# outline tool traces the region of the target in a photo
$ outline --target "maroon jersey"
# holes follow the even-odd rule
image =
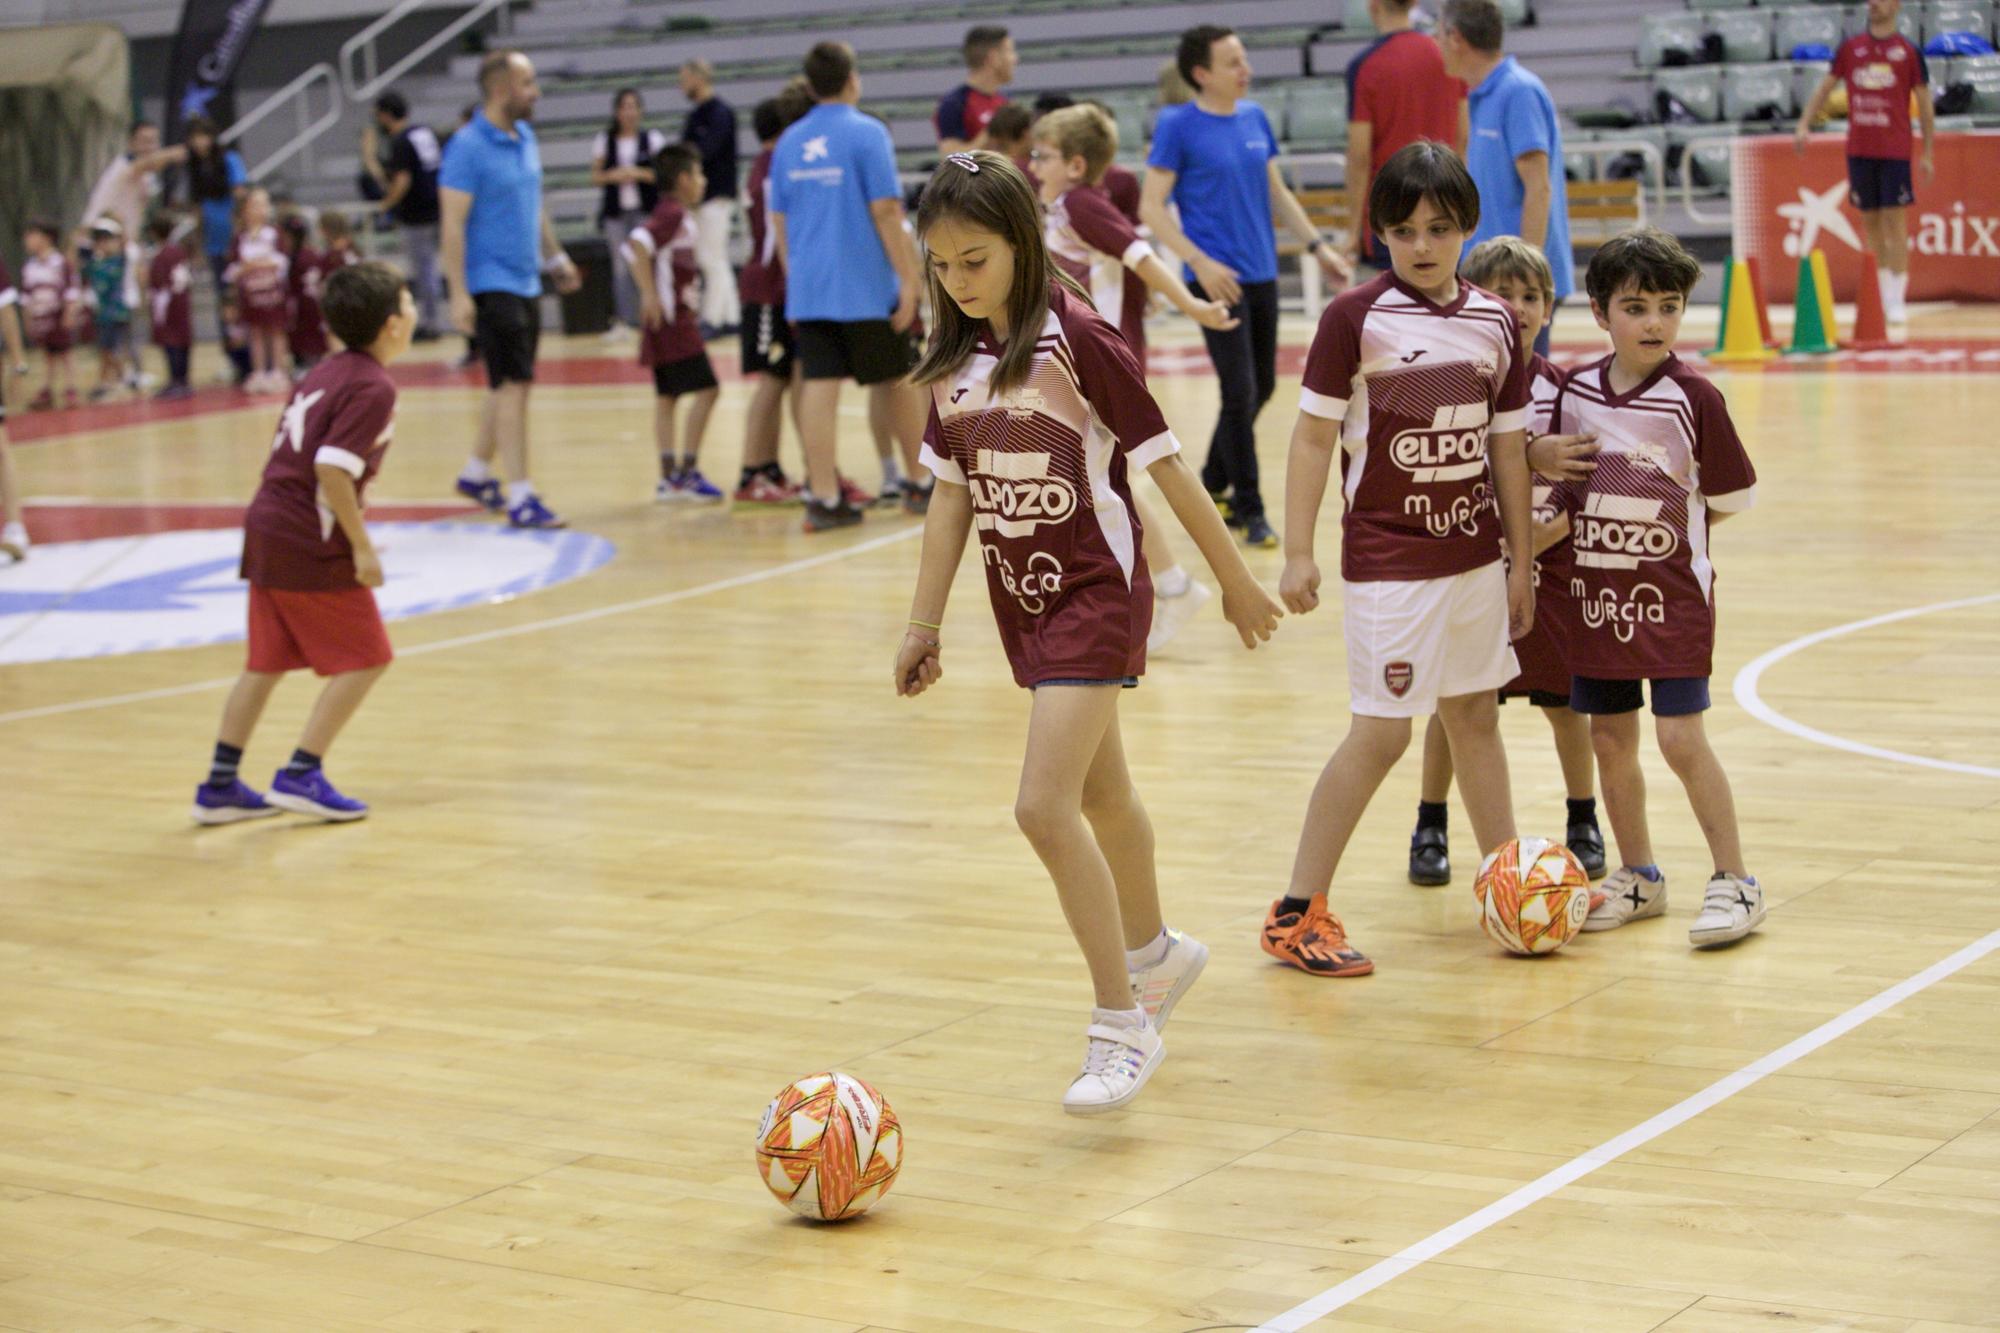
[[[775,148],[766,148],[758,154],[749,171],[747,189],[748,201],[746,211],[750,245],[749,259],[740,272],[739,289],[741,300],[769,306],[781,305],[784,300],[785,274],[776,252],[775,232],[769,227],[770,193],[769,172]]]
[[[321,497],[316,467],[325,463],[351,474],[359,495],[378,470],[392,436],[396,390],[384,367],[363,352],[345,351],[321,363],[298,384],[283,412],[259,490],[246,511],[241,576],[263,587],[292,590],[332,590],[356,587],[351,544]]]
[[[1911,98],[1914,88],[1928,83],[1927,63],[1920,50],[1899,32],[1880,38],[1864,32],[1847,39],[1837,50],[1829,73],[1845,81],[1848,92],[1847,153],[1855,157],[1908,160],[1912,157]]]
[[[20,293],[16,286],[11,272],[7,266],[4,258],[0,258],[0,311],[20,304]]]
[[[1754,501],[1755,473],[1718,389],[1672,355],[1627,394],[1613,394],[1609,382],[1610,357],[1574,372],[1561,384],[1550,429],[1563,433],[1596,432],[1600,451],[1589,479],[1560,488],[1572,525],[1575,558],[1569,584],[1576,603],[1570,627],[1571,668],[1576,675],[1605,679],[1699,678],[1711,675],[1714,628],[1714,571],[1709,556],[1709,514],[1741,511]]]
[[[296,360],[311,362],[324,357],[330,348],[320,303],[320,298],[327,269],[327,258],[303,243],[290,257],[288,280],[290,307],[287,335],[291,353]]]
[[[1050,312],[1039,331],[1033,368],[1025,384],[998,395],[988,389],[1000,349],[984,337],[954,377],[932,384],[932,410],[921,457],[940,479],[969,488],[993,608],[1016,683],[1026,688],[1049,680],[1113,680],[1142,673],[1154,595],[1140,552],[1143,534],[1129,488],[1129,474],[1177,451],[1180,447],[1146,388],[1138,363],[1117,330],[1058,283],[1050,284]]]
[[[31,256],[24,260],[20,284],[27,338],[50,352],[66,351],[73,345],[74,333],[65,320],[65,312],[80,303],[82,294],[75,268],[60,250],[52,248],[40,257]]]
[[[281,329],[287,324],[289,297],[287,276],[289,261],[282,248],[275,228],[266,226],[249,233],[237,233],[230,249],[223,279],[234,286],[239,317],[247,327]]]
[[[1118,328],[1143,369],[1145,352],[1144,315],[1148,288],[1134,269],[1154,252],[1101,188],[1086,186],[1072,188],[1046,207],[1045,235],[1052,257],[1088,292],[1099,313]]]
[[[1531,691],[1568,694],[1572,674],[1568,665],[1567,627],[1573,616],[1573,601],[1568,587],[1573,565],[1573,541],[1566,536],[1535,559],[1536,612],[1530,635],[1513,643],[1521,674],[1501,692],[1513,696]],[[1531,402],[1528,432],[1529,440],[1548,432],[1554,404],[1563,374],[1542,356],[1530,354]],[[1537,523],[1551,523],[1566,512],[1556,486],[1538,475],[1531,478],[1533,517]]]
[[[635,266],[650,265],[664,317],[660,325],[642,330],[638,363],[647,367],[677,363],[706,353],[697,321],[701,298],[701,275],[696,257],[697,231],[693,218],[676,199],[663,198],[645,224],[631,232],[626,244],[626,259]]]
[[[339,246],[333,246],[319,253],[323,268],[322,279],[341,268],[362,262],[360,254],[350,245],[343,244]]]
[[[1488,434],[1526,429],[1530,399],[1528,364],[1521,354],[1517,320],[1508,306],[1488,292],[1461,281],[1456,299],[1440,307],[1390,273],[1338,295],[1322,315],[1304,370],[1301,411],[1342,424],[1343,579],[1358,582],[1420,580],[1453,576],[1501,559],[1500,524],[1488,472]]]
[[[191,272],[186,251],[174,242],[168,241],[155,252],[149,266],[147,286],[149,294],[152,337],[155,344],[165,348],[188,348],[192,343],[191,298]]]
[[[1141,183],[1137,175],[1126,168],[1114,163],[1108,166],[1099,184],[1111,201],[1135,228],[1141,225],[1139,211],[1142,193]]]

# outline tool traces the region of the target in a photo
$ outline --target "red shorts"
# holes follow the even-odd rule
[[[371,588],[360,586],[335,590],[281,590],[251,584],[249,592],[247,671],[262,673],[279,673],[309,667],[320,677],[386,666],[394,655]]]

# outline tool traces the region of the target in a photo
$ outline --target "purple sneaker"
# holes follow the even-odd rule
[[[456,492],[490,511],[499,512],[505,507],[500,483],[492,478],[476,483],[461,478],[456,481]]]
[[[368,812],[368,805],[339,793],[319,768],[295,775],[281,768],[273,778],[269,795],[270,805],[297,813],[315,816],[328,821],[344,822],[362,819]]]
[[[539,497],[531,494],[519,504],[508,510],[508,522],[513,528],[550,530],[566,528],[566,522],[549,510]]]
[[[239,779],[224,788],[204,783],[198,786],[190,817],[198,824],[214,826],[276,815],[280,811],[261,794]]]

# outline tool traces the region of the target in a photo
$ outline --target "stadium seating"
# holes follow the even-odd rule
[[[1732,66],[1722,71],[1720,107],[1723,119],[1731,121],[1756,121],[1788,125],[1797,112],[1793,99],[1793,74],[1789,65]]]
[[[1732,62],[1763,62],[1772,59],[1773,21],[1769,11],[1751,9],[1716,13],[1709,27],[1721,40],[1725,59]]]
[[[1794,8],[1777,11],[1774,24],[1774,49],[1779,58],[1787,60],[1798,46],[1824,46],[1830,53],[1839,47],[1844,35],[1839,15],[1826,9]]]
[[[1648,15],[1643,19],[1637,57],[1640,67],[1657,68],[1667,63],[1667,52],[1681,52],[1685,59],[1691,59],[1701,50],[1702,24],[1701,17],[1691,12],[1668,12]]]
[[[1721,119],[1721,71],[1716,66],[1676,69],[1661,69],[1653,72],[1652,83],[1655,90],[1667,92],[1677,99],[1700,121],[1711,122]]]

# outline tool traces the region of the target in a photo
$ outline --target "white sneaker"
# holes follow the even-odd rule
[[[1149,1021],[1156,1031],[1162,1029],[1175,1005],[1201,974],[1210,954],[1206,945],[1168,926],[1164,932],[1169,942],[1167,953],[1152,967],[1130,971],[1134,1004],[1144,1009]]]
[[[1690,941],[1696,948],[1707,948],[1735,942],[1753,931],[1766,917],[1765,895],[1755,878],[1716,873],[1707,884],[1702,908],[1689,932]]]
[[[1147,646],[1149,653],[1157,652],[1173,639],[1179,630],[1211,597],[1211,591],[1198,581],[1190,580],[1186,592],[1176,597],[1155,596],[1153,624],[1149,632]]]
[[[1136,1028],[1095,1021],[1087,1027],[1088,1047],[1081,1071],[1064,1095],[1063,1106],[1067,1113],[1079,1115],[1097,1114],[1116,1110],[1131,1101],[1143,1087],[1164,1056],[1164,1044],[1150,1021]]]
[[[653,499],[658,503],[670,503],[680,501],[683,497],[668,478],[660,478],[656,484]]]
[[[1586,917],[1581,929],[1585,932],[1612,930],[1632,921],[1662,915],[1667,906],[1667,885],[1663,874],[1658,881],[1649,880],[1629,867],[1621,867],[1605,878],[1594,892],[1603,896]]]
[[[0,551],[15,561],[24,560],[31,544],[24,524],[19,522],[10,522],[0,529]]]

